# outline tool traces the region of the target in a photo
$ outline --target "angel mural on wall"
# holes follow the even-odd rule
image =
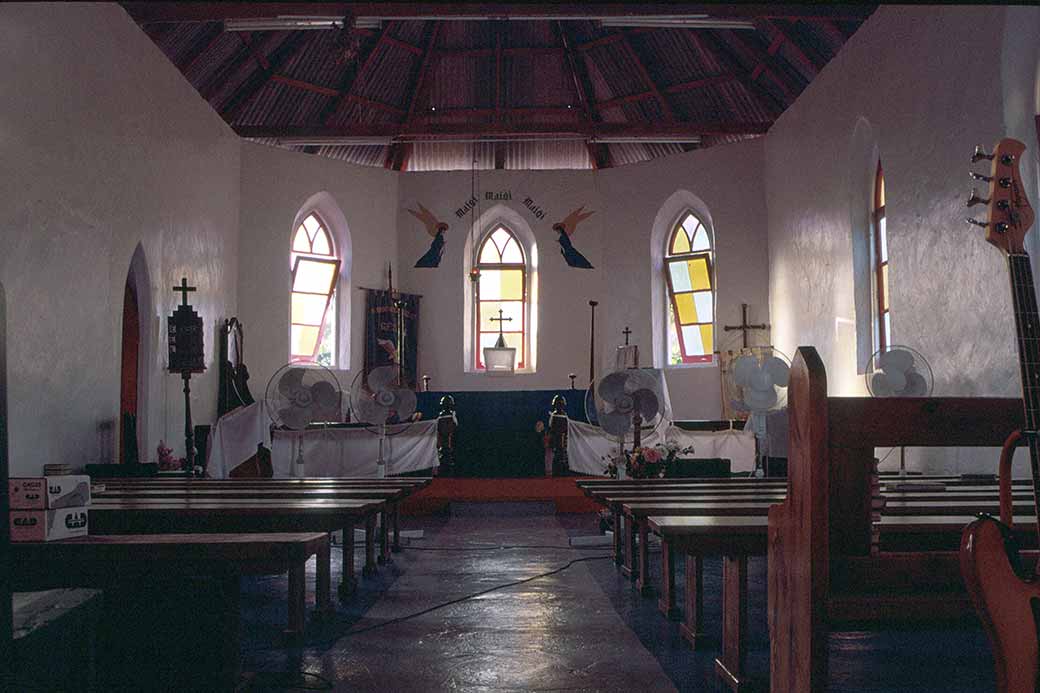
[[[561,252],[567,264],[572,267],[587,269],[594,269],[591,264],[572,244],[570,238],[574,233],[578,224],[592,215],[595,211],[584,212],[584,205],[572,211],[563,221],[553,225],[553,230],[559,233],[558,241],[561,247]]]
[[[415,264],[415,268],[435,268],[439,266],[443,254],[445,243],[444,233],[448,230],[449,225],[438,220],[429,210],[420,203],[418,205],[419,211],[407,208],[408,212],[422,222],[427,232],[433,239],[429,249]]]

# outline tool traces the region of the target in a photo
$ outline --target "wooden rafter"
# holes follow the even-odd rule
[[[252,59],[252,54],[248,46],[243,43],[236,49],[234,53],[217,68],[206,83],[199,86],[199,91],[204,100],[211,101],[215,96],[226,84],[229,78],[233,75],[246,63]]]
[[[330,100],[325,106],[316,121],[325,125],[329,123],[341,107],[355,91],[358,84],[362,82],[365,75],[389,34],[392,24],[388,22],[383,28],[378,38],[359,66],[353,70],[347,69],[338,90],[339,96]]]
[[[680,83],[675,84],[662,88],[665,93],[680,93],[697,89],[715,86],[737,80],[737,76],[730,72]]]
[[[654,95],[660,106],[666,122],[675,122],[676,118],[673,110],[666,98],[658,88],[656,83],[650,74],[645,65],[632,46],[627,36],[621,30],[621,44],[623,48],[633,62],[642,79],[647,87]]]
[[[515,16],[536,17],[546,20],[558,20],[562,17],[618,17],[703,14],[713,17],[821,18],[862,21],[874,11],[875,5],[818,3],[810,4],[759,3],[668,3],[656,2],[634,3],[617,2],[593,3],[570,2],[566,3],[480,2],[438,3],[424,2],[207,2],[155,2],[140,1],[120,3],[138,23],[269,18],[292,16],[330,16],[381,17],[396,21],[406,17],[429,19],[436,17],[469,16],[506,17]]]
[[[582,59],[576,56],[570,46],[569,40],[562,23],[558,21],[554,23],[564,52],[565,59],[571,75],[576,97],[581,110],[585,127],[593,128],[595,120],[589,95],[590,91],[586,91],[587,76],[582,69],[580,75],[577,62]],[[605,145],[586,142],[587,149],[594,168],[602,168],[610,165],[610,159],[609,148]],[[591,91],[591,83],[588,87]]]
[[[442,123],[428,122],[424,119],[408,130],[400,124],[379,124],[373,125],[308,127],[304,126],[233,126],[241,137],[254,138],[289,139],[376,138],[393,137],[409,138],[474,139],[485,135],[504,136],[536,136],[548,138],[570,137],[603,138],[642,138],[657,141],[698,136],[735,135],[762,135],[770,128],[771,122],[689,121],[666,124],[595,123],[590,127],[580,123],[572,125],[545,125],[527,122],[507,123],[500,128],[488,127],[477,130],[473,124]]]
[[[410,96],[407,109],[404,113],[404,128],[413,127],[415,120],[417,107],[427,87],[427,80],[434,58],[437,40],[442,25],[438,22],[430,22],[421,59],[413,79],[407,92]],[[384,164],[388,168],[405,171],[412,148],[410,144],[392,144],[388,149]]]
[[[811,77],[815,76],[823,66],[823,62],[809,56],[805,49],[796,41],[792,38],[790,33],[777,21],[766,19],[763,23],[774,31],[786,44],[792,53],[808,71]]]
[[[729,71],[754,99],[774,118],[784,110],[787,105],[780,102],[775,96],[752,80],[748,72],[735,58],[731,56],[721,42],[708,31],[687,31],[686,35],[709,56],[721,65],[723,69]],[[734,117],[741,117],[741,110],[731,103]]]
[[[267,60],[267,67],[256,71],[248,77],[244,83],[238,88],[221,111],[222,117],[229,123],[234,121],[245,107],[270,81],[272,77],[301,52],[307,44],[307,32],[299,31],[289,34]]]
[[[791,84],[785,75],[784,69],[772,54],[763,49],[754,42],[737,31],[729,31],[725,34],[729,37],[731,45],[739,46],[758,63],[751,73],[752,79],[757,79],[760,74],[764,73],[776,84],[783,94],[788,104],[793,103],[801,89]],[[771,47],[774,53],[779,49],[780,41]]]
[[[221,39],[224,34],[222,25],[218,23],[213,23],[186,52],[186,60],[182,60],[177,66],[182,73],[186,75],[192,70],[202,56],[203,56]]]

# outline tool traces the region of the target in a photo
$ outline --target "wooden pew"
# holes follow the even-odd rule
[[[233,690],[239,679],[239,576],[250,574],[289,574],[289,596],[286,634],[294,639],[302,635],[305,623],[305,564],[310,556],[329,552],[327,533],[315,533],[239,534],[94,535],[68,540],[43,543],[17,543],[11,545],[12,581],[16,590],[35,590],[62,587],[92,587],[106,589],[133,589],[143,581],[168,580],[184,576],[217,577],[227,608],[224,621],[222,667],[213,689]]]
[[[364,522],[366,534],[366,558],[364,574],[371,575],[376,571],[374,545],[375,515],[384,505],[384,501],[377,499],[222,499],[200,500],[189,498],[146,499],[134,498],[125,499],[98,497],[93,500],[89,510],[90,532],[98,534],[232,533],[281,532],[330,532],[342,529],[345,537],[352,537],[357,522]],[[339,589],[341,596],[349,596],[355,588],[353,541],[343,541],[343,571]],[[318,589],[328,591],[330,582],[330,560],[327,550],[317,560]]]
[[[1020,399],[972,398],[829,398],[823,363],[812,347],[801,347],[794,360],[788,394],[790,426],[788,498],[770,510],[768,518],[769,535],[768,580],[772,691],[824,692],[827,684],[827,636],[831,625],[864,615],[861,610],[873,600],[898,603],[898,609],[878,608],[877,616],[933,617],[968,604],[954,598],[962,588],[956,563],[927,552],[871,555],[871,505],[870,478],[874,448],[901,446],[1001,446],[1010,431],[1022,426],[1022,407]],[[906,547],[936,547],[958,535],[971,516],[934,518],[882,516],[881,528],[913,522],[914,530],[903,532]],[[926,576],[934,582],[915,589],[907,576]]]

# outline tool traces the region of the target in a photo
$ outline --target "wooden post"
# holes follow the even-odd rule
[[[598,304],[597,301],[590,300],[589,304],[591,308],[590,346],[589,382],[590,386],[594,379],[594,347],[595,325],[595,309]]]
[[[740,691],[746,683],[744,671],[745,667],[746,651],[745,642],[747,630],[747,555],[723,557],[723,640],[721,657],[716,659],[715,667],[717,675],[734,691]]]
[[[355,526],[353,522],[349,522],[344,525],[343,531],[342,550],[342,567],[341,582],[339,586],[339,594],[341,599],[345,599],[351,596],[356,589],[357,581],[355,576],[354,559],[355,555],[354,546],[354,534]]]
[[[376,517],[375,513],[369,513],[365,519],[365,563],[363,567],[362,574],[366,577],[375,575],[377,571],[375,544],[375,531]]]
[[[693,554],[686,554],[685,559],[685,596],[683,610],[683,620],[680,626],[680,633],[690,644],[693,649],[697,649],[699,641],[705,637],[700,628],[700,623],[703,610],[703,569],[701,557]]]
[[[661,545],[662,551],[662,577],[658,603],[658,609],[666,618],[673,620],[677,618],[680,612],[676,603],[675,576],[675,562],[676,558],[671,547],[667,541],[662,539]]]

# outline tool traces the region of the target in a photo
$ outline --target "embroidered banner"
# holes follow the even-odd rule
[[[366,373],[377,367],[398,364],[403,351],[403,377],[402,386],[413,390],[417,390],[419,309],[420,296],[384,290],[366,289],[366,317],[364,367]],[[403,350],[399,342],[399,328],[403,339]],[[399,306],[403,317],[399,326]]]

